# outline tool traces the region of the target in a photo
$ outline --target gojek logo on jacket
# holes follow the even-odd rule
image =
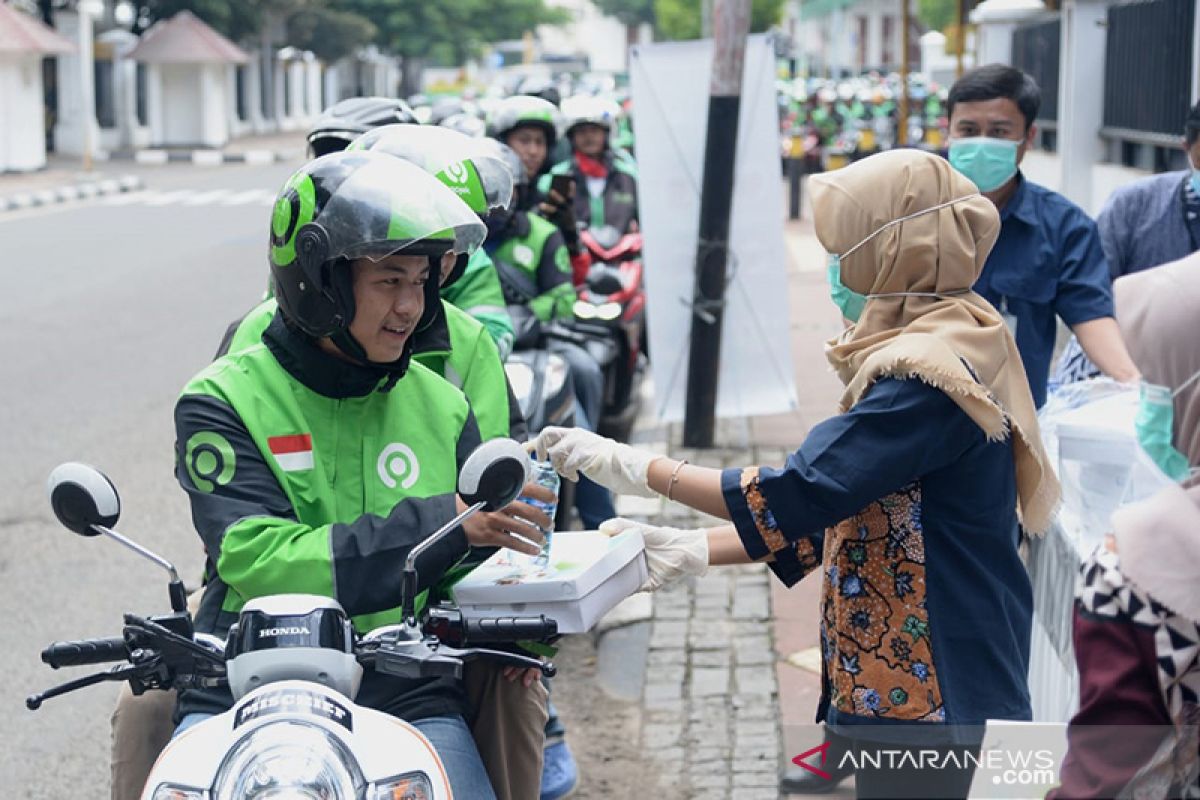
[[[187,442],[185,450],[185,467],[194,486],[201,491],[207,493],[213,492],[217,485],[224,486],[232,480],[236,466],[236,459],[234,449],[225,437],[218,433],[209,431],[201,431],[192,435]]]
[[[397,485],[406,490],[412,488],[420,477],[420,464],[414,451],[408,446],[402,443],[391,443],[384,448],[377,460],[376,466],[379,477],[383,484],[389,488],[396,488]]]

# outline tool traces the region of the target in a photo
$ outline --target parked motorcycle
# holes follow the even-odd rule
[[[611,225],[580,230],[580,239],[591,256],[592,262],[585,283],[578,287],[579,298],[574,307],[576,322],[572,327],[577,334],[607,339],[615,349],[611,354],[606,351],[600,363],[605,375],[604,408],[598,429],[601,434],[625,441],[629,436],[640,405],[640,386],[648,356],[646,325],[646,297],[643,279],[642,236],[640,232],[622,233]]]
[[[401,576],[403,621],[356,637],[346,611],[332,598],[291,594],[257,598],[247,603],[225,641],[195,631],[178,573],[170,563],[112,529],[121,511],[114,485],[99,470],[77,463],[62,464],[51,473],[48,488],[52,507],[61,524],[82,536],[109,536],[168,571],[172,613],[145,618],[127,613],[121,637],[53,643],[42,652],[42,660],[53,668],[120,662],[109,669],[67,682],[26,699],[27,708],[37,710],[44,701],[104,681],[127,681],[136,695],[148,690],[230,687],[234,707],[187,729],[169,744],[155,765],[142,796],[142,800],[231,800],[249,797],[320,797],[328,800],[447,799],[452,797],[446,770],[430,743],[416,728],[396,718],[353,702],[365,665],[387,674],[411,678],[460,676],[464,662],[481,658],[554,676],[553,664],[477,644],[553,639],[558,625],[544,617],[465,618],[455,608],[446,605],[415,612],[418,581],[415,563],[422,553],[475,513],[508,505],[528,480],[529,460],[521,446],[504,438],[482,444],[466,462],[459,479],[459,493],[470,507],[410,551]]]

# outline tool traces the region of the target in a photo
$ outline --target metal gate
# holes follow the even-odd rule
[[[1173,143],[1182,135],[1185,120],[1190,106],[1195,0],[1148,0],[1109,7],[1107,15],[1107,47],[1105,71],[1104,124],[1107,133],[1138,132],[1152,135],[1135,138],[1150,139],[1156,134]]]
[[[1012,46],[1012,65],[1022,70],[1034,78],[1041,90],[1041,102],[1038,120],[1045,122],[1057,122],[1058,112],[1061,24],[1058,17],[1052,19],[1019,26],[1013,33]]]

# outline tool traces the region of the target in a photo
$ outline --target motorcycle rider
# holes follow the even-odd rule
[[[592,259],[580,240],[572,199],[576,188],[573,183],[566,197],[549,188],[540,199],[533,186],[549,167],[551,154],[558,138],[559,111],[552,103],[537,97],[519,95],[507,98],[498,105],[489,121],[490,135],[517,153],[524,170],[525,181],[517,181],[517,209],[524,212],[535,210],[559,229],[570,256],[573,282],[578,286],[585,281]]]
[[[572,144],[572,157],[557,164],[538,180],[538,192],[557,208],[560,204],[558,197],[550,195],[553,175],[572,175],[576,189],[571,203],[575,220],[581,225],[596,228],[611,225],[622,234],[637,230],[638,222],[636,166],[628,158],[618,157],[609,144],[619,110],[614,103],[597,97],[575,96],[563,101],[565,134]]]
[[[510,437],[524,440],[527,432],[519,408],[508,385],[500,356],[481,323],[447,300],[441,298],[426,327],[414,333],[413,358],[460,388],[471,404],[483,439]],[[476,141],[442,128],[406,125],[389,125],[366,132],[351,144],[351,149],[376,150],[415,163],[450,187],[481,218],[491,210],[507,207],[512,201],[512,184],[507,165],[499,159],[482,154]],[[234,326],[218,354],[237,351],[259,342],[277,307],[274,297],[261,303]],[[441,294],[462,277],[469,261],[464,255],[440,275]]]
[[[379,97],[367,97],[340,101],[322,114],[307,136],[310,154],[317,156],[345,149],[355,138],[369,130],[389,124],[418,124],[418,118],[412,108],[402,100]],[[468,261],[465,271],[442,292],[442,297],[480,321],[494,341],[503,361],[511,350],[513,339],[512,323],[504,306],[502,294],[491,263],[483,251],[479,249]]]
[[[412,360],[413,334],[434,313],[438,291],[431,277],[480,245],[487,230],[450,190],[416,166],[379,152],[329,154],[308,164],[289,179],[277,200],[271,226],[270,263],[280,309],[258,344],[217,360],[189,382],[176,405],[177,478],[189,496],[194,522],[207,551],[207,583],[196,619],[196,630],[223,636],[247,599],[273,594],[299,592],[332,596],[344,606],[360,632],[399,620],[399,574],[409,549],[465,507],[455,493],[457,470],[480,439],[468,402],[456,388]],[[495,797],[464,717],[469,713],[461,681],[443,678],[414,680],[383,676],[367,668],[356,702],[403,718],[425,733],[445,764],[456,797]],[[503,546],[534,554],[515,534],[537,542],[541,533],[525,519],[547,526],[550,520],[536,508],[517,502],[500,511],[477,515],[423,555],[419,564],[421,598],[473,549]],[[177,733],[230,706],[229,691],[191,690],[180,694]],[[532,483],[523,491],[547,497]]]
[[[503,436],[523,440],[528,435],[520,409],[510,389],[496,347],[480,323],[449,302],[439,299],[441,313],[435,313],[428,324],[413,335],[413,360],[444,377],[464,393],[471,405],[483,440]],[[391,125],[375,129],[360,149],[375,149],[417,164],[460,192],[460,197],[479,215],[510,202],[512,185],[507,165],[479,153],[476,143],[440,129],[410,125]],[[521,796],[540,770],[529,752],[540,753],[541,747],[518,722],[509,698],[514,693],[497,684],[487,665],[469,665],[466,671],[468,689],[477,712],[472,728],[483,751],[484,761],[500,796]],[[125,690],[113,715],[112,800],[127,800],[138,797],[149,769],[169,734],[162,731],[163,706],[175,702],[168,693],[152,693],[135,698]],[[257,345],[277,312],[278,302],[271,296],[230,327],[219,348],[217,357]],[[442,284],[455,280],[467,258],[462,255],[441,271]],[[453,181],[445,172],[447,167],[462,163],[466,179]],[[507,719],[501,736],[488,721],[500,712]],[[479,558],[456,567],[446,583],[478,564]],[[537,731],[546,713],[543,707],[528,724]],[[517,697],[521,708],[528,706],[527,698]]]

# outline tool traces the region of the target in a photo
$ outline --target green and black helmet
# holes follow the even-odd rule
[[[555,105],[539,97],[519,95],[506,98],[497,105],[490,118],[489,124],[492,136],[506,143],[509,133],[520,127],[529,126],[541,129],[545,134],[548,153],[552,152],[558,136],[559,120],[559,113]]]
[[[355,313],[350,262],[363,257],[375,261],[398,253],[429,256],[434,275],[439,271],[442,257],[448,252],[469,255],[482,244],[487,230],[478,218],[448,187],[416,165],[382,153],[358,151],[332,153],[309,162],[289,179],[277,197],[272,218],[269,257],[275,292],[283,316],[306,334],[316,338],[329,337],[347,354],[366,362],[365,352],[348,332]],[[428,281],[421,328],[439,312],[437,281]]]
[[[447,128],[433,126],[389,125],[370,130],[353,141],[348,150],[381,152],[413,163],[435,177],[451,190],[482,219],[494,210],[508,210],[512,205],[513,181],[509,169],[502,161],[482,148],[482,142]],[[441,286],[451,285],[461,277],[467,267],[467,255],[460,255],[454,269]]]

